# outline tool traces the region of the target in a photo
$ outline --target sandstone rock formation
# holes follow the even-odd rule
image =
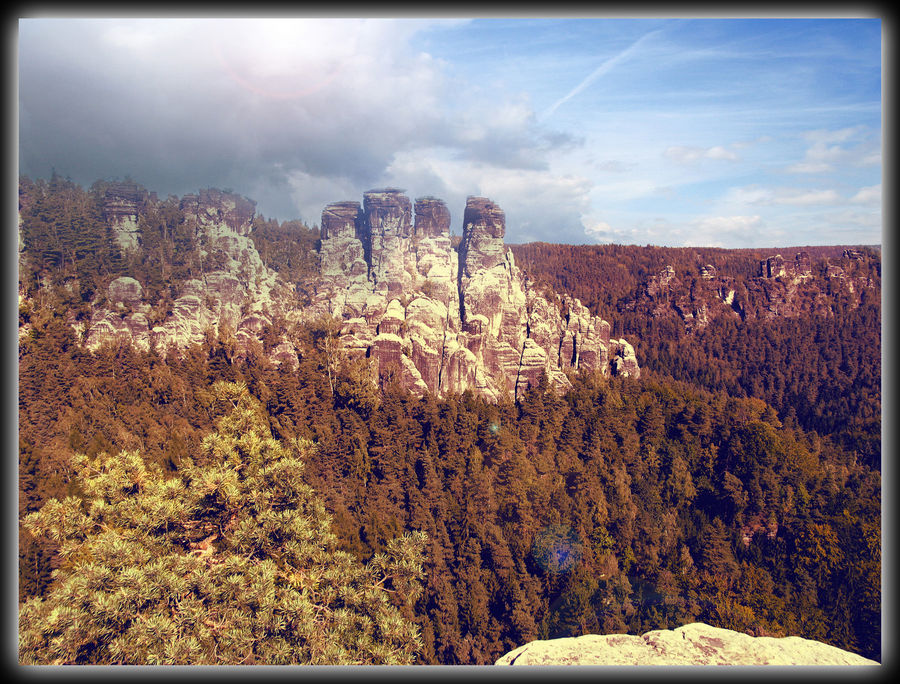
[[[109,183],[104,191],[103,204],[103,217],[112,228],[118,244],[123,251],[129,251],[138,247],[140,243],[140,237],[138,227],[138,216],[152,198],[145,188],[133,182],[126,181]]]
[[[762,278],[777,278],[792,277],[805,278],[811,276],[811,266],[809,253],[805,251],[796,253],[793,263],[786,262],[780,254],[775,255],[764,260],[760,261],[758,277]]]
[[[858,250],[845,250],[841,260],[844,265],[826,264],[823,272],[813,270],[809,252],[797,252],[793,259],[785,259],[779,254],[760,260],[756,276],[738,284],[735,278],[723,275],[711,264],[699,266],[696,274],[677,274],[672,266],[666,266],[658,273],[649,277],[639,292],[624,304],[625,309],[654,317],[678,317],[688,332],[704,328],[713,319],[723,316],[744,320],[756,318],[769,319],[806,315],[827,316],[831,313],[828,302],[837,292],[849,295],[850,306],[858,305],[863,290],[876,288],[871,278],[863,275],[866,256]]]
[[[329,314],[342,320],[341,342],[350,355],[369,359],[375,379],[391,373],[416,392],[459,393],[469,389],[494,401],[505,395],[514,399],[545,375],[556,389],[572,386],[566,373],[582,370],[640,375],[633,348],[624,340],[610,340],[610,323],[590,314],[579,301],[565,296],[551,300],[531,286],[504,245],[505,219],[503,211],[487,198],[469,197],[464,212],[462,238],[457,252],[451,246],[449,210],[443,201],[428,196],[411,203],[402,190],[390,188],[365,192],[362,205],[349,200],[328,205],[323,211],[319,282],[312,284],[316,294],[308,315]]]
[[[517,267],[512,254],[504,245],[505,213],[488,198],[470,197],[464,210],[462,240],[457,251],[451,244],[449,209],[442,200],[427,196],[411,202],[402,189],[388,188],[366,191],[362,200],[330,203],[322,213],[318,275],[301,289],[315,293],[311,305],[301,308],[292,288],[264,265],[250,237],[255,208],[253,201],[215,188],[184,196],[179,203],[187,225],[194,227],[198,263],[211,264],[191,279],[171,284],[172,299],[165,302],[146,302],[142,285],[132,277],[114,279],[82,330],[87,348],[95,349],[109,341],[127,341],[144,350],[154,348],[161,352],[203,342],[208,333],[229,331],[240,354],[251,347],[276,317],[294,321],[326,314],[341,320],[340,344],[348,356],[368,360],[374,382],[393,377],[415,392],[443,395],[471,390],[491,400],[517,397],[544,377],[557,389],[571,387],[570,374],[581,371],[637,376],[641,373],[632,347],[625,339],[610,339],[610,324],[591,313],[576,299],[539,292]],[[140,245],[137,212],[157,200],[142,188],[117,185],[107,192],[108,220],[124,227],[120,232],[122,247]],[[269,353],[273,362],[296,364],[296,349],[285,339]]]
[[[195,278],[172,284],[176,295],[165,318],[151,326],[149,315],[156,302],[145,301],[141,284],[132,277],[121,277],[113,280],[107,289],[105,306],[96,306],[84,332],[85,345],[92,350],[109,341],[126,341],[145,351],[153,347],[165,354],[171,348],[180,348],[203,342],[208,331],[218,332],[226,328],[234,333],[239,353],[259,338],[259,334],[274,314],[283,314],[292,307],[291,288],[278,280],[274,272],[265,267],[249,235],[256,205],[249,199],[213,188],[182,198],[180,205],[186,220],[195,226],[200,260],[214,255],[219,266]],[[107,192],[107,218],[116,225],[137,226],[137,213],[155,200],[154,196],[141,188],[113,184]],[[272,361],[296,364],[296,353],[287,342],[273,350]],[[140,245],[140,232],[135,232],[126,245]],[[118,234],[120,245],[125,247],[123,233]]]
[[[673,630],[654,630],[639,636],[621,634],[593,635],[532,642],[509,652],[496,661],[496,665],[540,665],[547,666],[570,665],[605,666],[703,666],[708,665],[763,666],[767,665],[838,666],[880,665],[877,662],[827,644],[798,637],[754,637],[730,630],[712,627],[702,623],[692,623]]]

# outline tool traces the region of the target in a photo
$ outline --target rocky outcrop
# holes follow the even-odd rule
[[[494,401],[502,396],[517,397],[545,376],[556,389],[571,386],[567,373],[581,371],[616,372],[636,376],[640,371],[632,347],[623,340],[609,340],[610,323],[590,314],[579,301],[566,296],[549,299],[531,286],[504,245],[505,215],[490,199],[470,196],[465,207],[462,238],[458,251],[451,247],[449,210],[443,201],[428,196],[411,203],[402,191],[390,188],[365,192],[362,204],[344,201],[328,205],[323,212],[319,280],[311,285],[316,294],[307,315],[329,314],[342,319],[341,342],[350,355],[369,360],[375,380],[392,375],[413,391],[443,395],[471,390]]]
[[[786,262],[782,256],[778,254],[760,261],[759,268],[758,277],[767,279],[791,277],[804,278],[811,276],[811,265],[809,253],[805,251],[801,251],[796,254],[793,262]]]
[[[104,218],[113,230],[114,235],[119,246],[122,251],[130,251],[136,249],[140,244],[140,236],[138,224],[138,216],[154,197],[144,188],[133,182],[125,181],[108,183],[103,194],[102,209]]]
[[[594,635],[531,642],[508,653],[496,661],[496,665],[532,665],[547,666],[570,665],[599,666],[704,666],[708,665],[759,666],[771,665],[780,666],[798,665],[803,666],[878,666],[877,662],[827,644],[798,637],[754,637],[731,630],[712,627],[702,623],[692,623],[673,630],[654,630],[638,636],[624,634]]]
[[[837,297],[842,298],[850,307],[859,305],[863,290],[875,292],[879,285],[867,272],[867,255],[859,250],[845,250],[840,264],[826,263],[814,270],[810,254],[805,250],[796,253],[791,260],[776,254],[759,261],[756,276],[738,282],[735,278],[721,274],[712,264],[699,265],[696,273],[677,273],[669,264],[658,273],[649,277],[638,292],[622,304],[623,309],[656,318],[677,317],[688,332],[702,329],[713,320],[722,316],[744,320],[757,319],[793,318],[804,315],[831,316],[831,302]]]
[[[200,190],[198,194],[189,194],[182,197],[180,206],[186,217],[196,220],[201,228],[225,229],[240,236],[247,236],[251,230],[251,226],[255,213],[255,202],[239,195],[213,188]]]
[[[278,280],[274,272],[265,267],[250,237],[255,209],[254,202],[235,194],[209,188],[182,198],[180,205],[186,221],[195,227],[200,260],[217,263],[217,268],[201,273],[198,277],[171,284],[175,296],[162,317],[153,311],[161,306],[160,302],[146,302],[141,283],[132,277],[117,277],[107,288],[105,302],[96,304],[84,332],[84,343],[90,349],[96,349],[108,342],[129,342],[144,350],[155,348],[161,353],[204,342],[207,333],[228,330],[234,335],[238,354],[244,353],[250,346],[259,342],[259,336],[275,315],[285,315],[293,308],[291,288]],[[286,340],[275,348],[269,357],[276,363],[296,364],[296,352]],[[128,197],[120,187],[113,186],[113,197]],[[123,199],[118,205],[122,218],[126,206]],[[139,210],[138,204],[130,204],[131,209]],[[146,195],[139,193],[130,198]]]
[[[470,390],[489,399],[517,398],[544,378],[556,389],[571,387],[571,373],[590,372],[636,376],[641,373],[632,346],[624,339],[610,339],[610,325],[571,297],[543,294],[523,275],[505,244],[505,213],[487,197],[469,197],[464,211],[462,237],[458,250],[452,246],[449,209],[442,200],[427,196],[411,202],[402,189],[388,188],[366,191],[362,200],[330,203],[322,213],[318,275],[301,288],[313,294],[310,306],[300,307],[292,289],[264,265],[250,237],[256,205],[249,199],[212,188],[182,197],[179,205],[186,226],[193,227],[199,271],[193,278],[170,284],[168,295],[158,302],[146,301],[141,283],[131,277],[116,278],[95,304],[90,321],[81,324],[86,345],[93,350],[109,341],[125,341],[163,353],[203,342],[210,333],[227,333],[239,355],[257,344],[276,317],[294,321],[326,314],[341,320],[340,343],[348,356],[367,360],[375,382],[393,378],[414,392],[444,395]],[[109,192],[111,217],[134,217],[149,197],[143,189],[122,187]],[[270,358],[277,363],[296,363],[296,349],[285,339],[271,349]]]

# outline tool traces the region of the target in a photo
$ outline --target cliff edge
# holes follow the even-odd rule
[[[507,653],[496,661],[496,665],[534,665],[547,666],[570,665],[597,666],[693,666],[710,665],[759,666],[763,665],[838,666],[879,665],[877,662],[827,644],[798,637],[754,637],[731,630],[713,627],[702,623],[692,623],[673,630],[654,630],[639,636],[622,634],[597,635],[590,634],[577,637],[531,642]]]

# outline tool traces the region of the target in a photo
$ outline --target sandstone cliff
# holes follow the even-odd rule
[[[638,376],[640,371],[631,345],[626,340],[610,339],[610,323],[590,314],[579,301],[565,296],[549,298],[534,288],[515,264],[512,254],[504,245],[505,215],[489,198],[469,197],[464,211],[462,237],[458,250],[451,248],[450,213],[443,201],[428,197],[411,202],[401,190],[390,188],[365,192],[362,204],[348,200],[328,205],[323,212],[319,279],[313,285],[315,296],[308,315],[328,314],[343,320],[341,342],[350,355],[369,359],[375,379],[392,373],[415,392],[458,393],[470,389],[487,398],[516,397],[545,375],[555,389],[570,387],[569,373],[582,370]]]
[[[545,376],[558,391],[571,387],[570,374],[581,371],[636,376],[640,373],[633,347],[626,340],[610,338],[610,324],[587,310],[576,298],[543,294],[523,275],[504,243],[505,213],[487,198],[469,197],[464,211],[462,239],[457,250],[451,245],[450,212],[443,200],[425,196],[412,203],[402,190],[387,188],[364,192],[363,202],[346,201],[329,204],[322,213],[318,274],[300,289],[314,293],[310,305],[301,307],[293,284],[286,283],[264,265],[250,237],[256,204],[235,194],[212,189],[182,197],[179,207],[198,247],[197,262],[214,265],[183,281],[170,283],[171,302],[147,301],[141,282],[127,275],[113,280],[93,308],[89,321],[78,324],[88,348],[94,349],[111,340],[129,342],[146,351],[152,347],[163,353],[202,342],[209,332],[232,332],[238,354],[259,342],[262,331],[277,317],[289,322],[329,315],[341,320],[340,345],[350,357],[366,359],[375,383],[390,375],[415,392],[442,395],[470,390],[491,400],[518,396]],[[138,186],[119,184],[106,189],[106,216],[124,252],[141,245],[138,216],[157,199]],[[270,354],[271,361],[296,363],[296,351],[286,339]]]
[[[140,236],[138,226],[138,216],[146,207],[150,201],[155,199],[146,189],[131,181],[109,183],[104,191],[103,210],[104,218],[113,230],[114,235],[120,248],[124,251],[134,250],[140,243]]]
[[[496,665],[534,665],[547,666],[570,665],[597,666],[702,666],[708,665],[763,666],[769,665],[838,666],[880,665],[876,662],[827,644],[798,637],[752,637],[745,634],[700,623],[692,623],[673,630],[654,630],[639,636],[621,634],[593,635],[532,642],[511,651],[497,660]]]
[[[736,278],[720,274],[712,264],[700,266],[695,273],[684,273],[679,276],[670,264],[650,277],[636,293],[621,305],[622,309],[654,317],[678,317],[688,332],[704,328],[715,318],[724,316],[744,320],[754,319],[795,318],[803,315],[830,316],[835,299],[842,299],[849,307],[858,306],[864,291],[877,292],[879,285],[867,272],[867,257],[859,251],[846,250],[837,264],[827,263],[814,270],[808,251],[799,251],[791,260],[776,254],[760,261],[755,276],[738,282]]]
[[[276,273],[265,267],[249,235],[255,211],[254,202],[235,194],[209,188],[181,199],[180,206],[187,223],[193,227],[198,248],[198,262],[215,262],[216,268],[199,272],[196,277],[172,283],[173,299],[162,318],[153,314],[161,302],[146,300],[141,282],[127,276],[114,279],[93,309],[90,320],[81,326],[85,345],[92,350],[109,341],[129,342],[144,351],[154,347],[164,355],[170,349],[180,349],[203,341],[207,333],[229,330],[234,334],[238,353],[257,341],[262,328],[277,315],[285,315],[292,307],[292,288],[278,279]],[[119,184],[111,186],[106,195],[106,219],[115,230],[120,245],[125,252],[140,244],[141,235],[137,230],[139,213],[155,201],[155,197],[138,186]],[[276,362],[296,360],[281,346],[271,358]]]

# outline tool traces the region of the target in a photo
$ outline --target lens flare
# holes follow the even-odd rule
[[[566,573],[576,567],[581,558],[582,552],[582,544],[579,535],[566,524],[555,524],[546,526],[540,529],[535,536],[531,551],[532,557],[539,566],[547,572],[558,574]]]

